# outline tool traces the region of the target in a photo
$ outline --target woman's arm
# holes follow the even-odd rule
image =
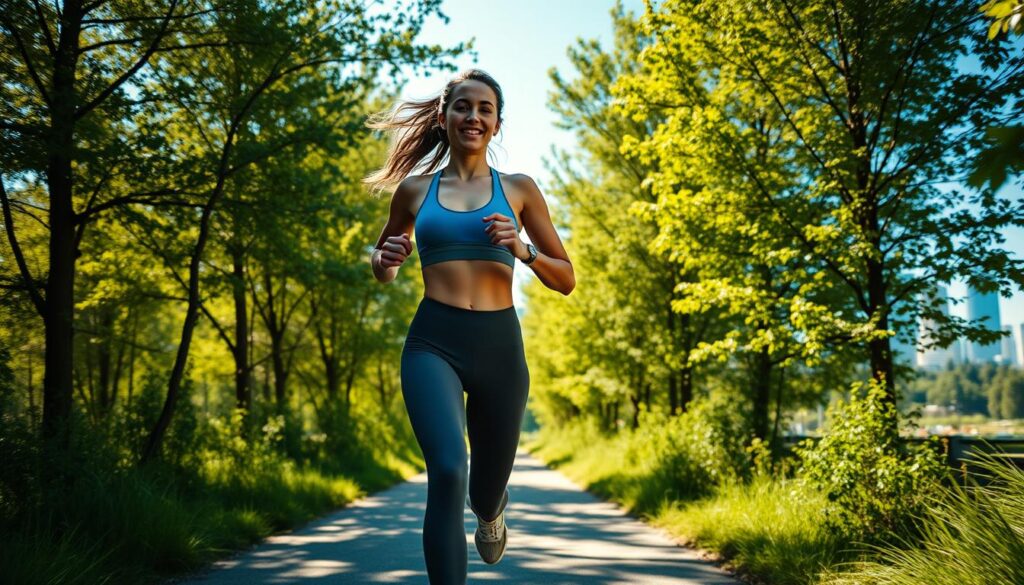
[[[397,187],[391,199],[389,217],[370,256],[370,263],[375,278],[382,283],[389,283],[396,278],[399,267],[412,252],[412,244],[409,238],[415,223],[415,215],[410,212],[410,205],[416,192],[415,186],[419,177],[407,177]]]
[[[509,175],[510,181],[522,195],[524,204],[521,214],[522,224],[538,252],[536,259],[528,266],[532,268],[544,285],[565,295],[570,294],[575,287],[576,282],[573,267],[550,217],[549,210],[543,195],[533,179],[525,174]]]

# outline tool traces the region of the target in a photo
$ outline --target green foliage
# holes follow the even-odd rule
[[[688,356],[707,321],[688,321],[673,314],[671,305],[677,283],[684,278],[678,262],[650,246],[658,231],[654,222],[632,213],[636,205],[653,201],[646,179],[653,166],[624,158],[620,149],[626,140],[647,134],[658,124],[659,114],[631,119],[616,113],[611,88],[620,76],[639,70],[638,58],[649,40],[639,29],[637,16],[626,11],[620,1],[610,11],[614,38],[607,45],[593,39],[580,39],[567,49],[571,74],[549,70],[553,88],[548,97],[549,108],[557,114],[557,125],[573,132],[579,142],[579,152],[556,151],[547,164],[553,178],[545,193],[551,197],[553,221],[566,232],[565,246],[572,260],[578,283],[587,282],[566,298],[552,295],[540,282],[532,281],[523,288],[529,308],[522,322],[536,390],[531,406],[542,424],[562,424],[579,415],[598,417],[601,427],[610,430],[636,422],[637,408],[618,408],[630,401],[643,401],[649,387],[652,404],[680,406],[693,393]],[[670,377],[678,389],[667,393]]]
[[[629,441],[628,456],[649,473],[648,481],[664,487],[666,495],[673,500],[697,498],[711,493],[716,486],[735,482],[749,478],[753,469],[751,454],[745,447],[745,420],[725,401],[700,397],[690,403],[685,413],[671,417],[659,412],[641,411],[640,425]]]
[[[582,418],[560,426],[543,426],[531,446],[548,464],[569,467],[569,473],[586,478],[587,487],[611,497],[640,512],[654,512],[666,501],[698,498],[710,494],[720,485],[735,483],[751,476],[754,469],[752,452],[744,444],[744,420],[726,401],[703,398],[694,399],[686,412],[673,417],[658,412],[640,411],[641,424],[637,429],[625,428],[615,432],[602,431],[593,417]]]
[[[411,455],[410,438],[396,433],[392,442],[368,444],[375,437],[387,436],[388,430],[371,429],[375,425],[388,425],[390,421],[368,422],[344,453],[358,464],[343,460],[302,464],[288,457],[281,446],[285,416],[271,416],[252,433],[240,409],[221,415],[205,416],[186,403],[181,412],[189,413],[189,424],[172,428],[165,457],[142,468],[136,465],[137,446],[147,427],[139,422],[142,411],[123,416],[124,424],[113,430],[78,419],[76,447],[66,465],[75,481],[68,486],[46,482],[42,470],[57,463],[17,424],[0,424],[0,571],[0,575],[17,577],[13,582],[110,583],[152,582],[161,576],[197,568],[230,550],[250,545],[273,532],[294,526],[385,486],[422,467]],[[141,410],[158,402],[158,392],[151,390],[137,394],[131,408]],[[156,378],[151,388],[162,387]]]
[[[902,441],[892,429],[898,428],[898,413],[892,403],[887,400],[884,387],[872,378],[866,385],[859,381],[852,386],[849,401],[835,401],[828,409],[829,429],[817,444],[805,439],[795,450],[801,461],[799,472],[810,483],[821,489],[828,498],[825,521],[831,527],[854,539],[883,540],[892,536],[914,534],[915,520],[925,513],[925,499],[942,486],[940,482],[947,472],[937,437],[932,435],[926,444],[914,445]]]
[[[655,168],[644,180],[656,198],[643,209],[660,227],[653,246],[695,268],[692,277],[680,285],[676,311],[692,316],[711,314],[727,323],[690,357],[723,359],[764,352],[761,367],[799,360],[816,369],[869,359],[875,376],[887,380],[891,395],[902,371],[893,368],[889,338],[908,338],[918,318],[930,319],[937,338],[946,341],[962,336],[982,342],[994,341],[1000,334],[942,311],[926,302],[932,286],[956,277],[1008,295],[1024,278],[1024,265],[998,246],[1001,228],[1024,225],[1024,210],[1011,199],[983,190],[941,191],[934,186],[963,174],[993,125],[1000,125],[1024,95],[1018,76],[1021,48],[988,44],[976,6],[961,2],[809,2],[790,4],[670,0],[648,5],[639,30],[651,41],[639,56],[640,64],[611,86],[618,113],[635,120],[662,117],[652,132],[623,139],[621,151],[627,158]],[[965,57],[982,63],[978,70],[959,67]],[[757,418],[763,426],[765,408],[762,388]],[[755,364],[750,373],[752,384],[765,377]]]
[[[685,541],[716,552],[729,560],[730,565],[751,582],[778,585],[806,585],[817,582],[817,577],[824,567],[832,566],[851,557],[850,543],[843,535],[828,529],[823,522],[827,500],[818,490],[797,480],[761,475],[749,482],[722,486],[710,497],[692,502],[673,502],[653,519],[654,523]]]
[[[321,451],[317,433],[302,434],[299,417],[232,410],[205,413],[191,376],[184,378],[182,401],[171,427],[162,459],[143,467],[136,465],[140,447],[161,406],[167,380],[154,372],[145,375],[131,397],[116,405],[108,419],[76,416],[73,450],[64,457],[42,445],[28,427],[29,418],[4,407],[0,411],[0,573],[16,582],[92,583],[149,583],[166,575],[197,568],[231,550],[248,546],[273,532],[294,526],[396,481],[423,467],[414,454],[414,438],[393,417],[359,411],[344,450],[335,453]],[[285,445],[291,424],[302,437],[297,458]],[[53,467],[70,471],[71,485],[49,481]],[[4,370],[3,356],[0,352],[0,375]]]
[[[1001,34],[1008,34],[1011,29],[1017,35],[1024,34],[1024,4],[1017,0],[988,0],[978,9],[994,20],[988,28],[988,39],[992,40]]]
[[[982,188],[987,185],[992,189],[997,189],[1003,186],[1012,175],[1020,175],[1024,170],[1024,125],[1000,127],[990,127],[986,133],[987,140],[978,153],[975,165],[967,179],[968,184],[976,188]]]
[[[921,371],[918,376],[909,386],[909,397],[913,402],[955,407],[957,413],[962,415],[985,414],[995,419],[1009,419],[1024,418],[1024,370],[1010,365],[990,363],[980,364],[968,363],[937,372]]]
[[[578,420],[561,426],[544,426],[525,443],[529,451],[591,491],[611,499],[682,540],[720,553],[752,581],[786,585],[805,585],[812,582],[822,567],[849,558],[849,542],[843,535],[828,529],[823,521],[827,499],[814,485],[768,473],[766,467],[750,476],[750,482],[727,480],[749,473],[754,466],[742,453],[753,452],[755,461],[765,453],[755,440],[748,449],[727,440],[731,453],[725,454],[714,444],[732,423],[725,404],[702,400],[695,402],[696,412],[683,414],[689,421],[668,421],[673,430],[645,424],[646,432],[625,429],[617,433],[600,432],[593,419]],[[732,457],[738,465],[728,470],[721,464],[721,457]],[[659,458],[666,455],[676,460],[666,466]],[[710,455],[720,459],[700,460]]]
[[[875,548],[873,558],[837,567],[835,572],[827,572],[820,581],[824,585],[947,585],[1011,583],[1024,583],[1024,489],[1024,470],[983,453],[977,464],[989,479],[983,486],[975,482],[964,488],[957,483],[929,498],[921,529],[922,536],[919,541]]]
[[[229,415],[209,417],[195,438],[187,455],[180,461],[185,467],[195,469],[203,476],[215,481],[222,481],[231,477],[236,469],[252,469],[257,475],[281,468],[294,466],[294,462],[285,459],[284,455],[278,448],[282,435],[284,415],[270,416],[257,433],[248,433],[245,409],[234,408]]]
[[[36,435],[29,426],[27,417],[18,415],[16,408],[18,404],[14,397],[13,373],[10,368],[10,353],[0,344],[0,523],[11,520],[22,508],[34,506],[38,496],[36,479],[39,473],[35,465],[39,446]]]

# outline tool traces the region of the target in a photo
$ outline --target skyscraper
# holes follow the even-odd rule
[[[951,361],[958,363],[959,361],[953,348],[957,345],[955,343],[950,346],[943,348],[938,347],[924,348],[919,346],[917,353],[917,366],[922,368],[937,369],[943,369]],[[932,302],[937,303],[939,311],[944,315],[949,315],[947,290],[944,286],[938,285],[935,292]],[[932,338],[931,331],[935,329],[935,323],[930,319],[921,319],[918,340],[922,345],[930,342]]]
[[[890,338],[890,348],[894,362],[899,362],[908,366],[916,366],[916,346],[918,334],[918,327],[916,322],[905,324],[901,323],[897,326],[895,315],[900,311],[906,309],[909,302],[906,297],[892,304],[889,320],[889,328],[895,330],[895,335]],[[909,336],[909,341],[903,338]],[[904,317],[901,315],[901,322]]]
[[[1001,330],[999,307],[999,296],[997,292],[983,293],[968,285],[967,310],[967,317],[970,321],[982,323],[988,329]],[[1002,348],[999,341],[984,345],[976,342],[970,341],[967,346],[967,359],[972,362],[994,361],[1000,353]]]
[[[1018,336],[1016,349],[1017,365],[1024,367],[1024,323],[1020,323],[1018,326]]]
[[[1017,361],[1017,355],[1014,331],[1012,325],[1003,325],[1002,330],[1008,334],[1001,339],[1001,349],[999,358],[1000,364],[1013,365],[1018,365],[1021,363]]]

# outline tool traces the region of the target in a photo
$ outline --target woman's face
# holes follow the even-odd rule
[[[495,92],[485,83],[472,79],[461,82],[455,86],[450,94],[446,114],[439,117],[439,123],[444,127],[452,149],[464,151],[485,151],[490,140],[500,127],[498,120],[497,99]]]

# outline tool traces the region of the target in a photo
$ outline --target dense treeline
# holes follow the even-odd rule
[[[976,152],[990,147],[990,130],[1016,121],[1024,88],[1021,49],[1004,38],[988,39],[988,19],[974,6],[956,2],[868,3],[767,3],[751,12],[738,3],[671,1],[651,6],[640,19],[615,11],[613,48],[582,40],[568,51],[575,69],[572,79],[552,70],[551,106],[565,128],[576,132],[583,156],[560,153],[551,163],[562,220],[587,285],[569,300],[550,301],[541,289],[529,289],[531,341],[540,380],[537,406],[543,422],[557,424],[579,417],[595,417],[608,429],[619,419],[636,428],[641,410],[685,411],[694,397],[720,391],[745,419],[752,438],[775,438],[788,409],[820,402],[866,374],[880,382],[894,405],[914,373],[892,358],[892,339],[908,340],[920,319],[933,324],[925,343],[948,346],[957,336],[992,341],[1002,333],[943,312],[930,301],[934,287],[955,278],[1007,295],[1024,282],[1024,262],[999,247],[1001,229],[1024,224],[1024,203],[1001,191],[1009,167],[1002,166],[1002,178],[940,190],[937,185],[977,172]]]
[[[468,46],[425,46],[414,41],[426,17],[440,11],[438,0],[410,0],[389,10],[357,1],[287,2],[164,0],[153,2],[14,2],[0,10],[0,191],[4,236],[0,244],[0,468],[0,507],[4,544],[0,572],[29,579],[134,580],[152,570],[181,569],[391,481],[419,465],[398,397],[398,355],[417,292],[414,281],[381,288],[369,275],[365,257],[388,201],[368,196],[359,180],[382,161],[387,144],[364,127],[367,114],[387,106],[396,91],[379,83],[386,75],[444,69]],[[107,551],[89,561],[89,546]]]
[[[962,414],[983,414],[996,419],[1015,419],[1024,418],[1024,369],[992,363],[978,364],[969,363],[950,367],[941,371],[922,371],[908,387],[907,399],[917,404],[930,404],[949,407]]]
[[[1004,228],[1024,225],[1024,202],[1003,187],[1020,187],[1024,50],[1019,38],[1024,4],[1006,0],[978,4],[950,0],[758,2],[667,0],[646,5],[640,16],[613,9],[614,44],[582,40],[569,49],[572,74],[551,70],[550,106],[577,137],[580,153],[559,152],[550,161],[557,214],[580,284],[570,298],[554,298],[533,281],[526,286],[529,309],[524,320],[535,385],[533,408],[542,426],[530,448],[586,486],[689,541],[719,553],[754,582],[797,584],[884,583],[917,585],[971,581],[1018,582],[1024,566],[1013,552],[1024,517],[1018,502],[1024,474],[997,460],[992,484],[980,493],[966,493],[969,471],[948,469],[943,443],[934,435],[920,444],[902,439],[918,422],[905,408],[925,396],[1016,417],[1019,371],[983,368],[921,376],[893,357],[893,342],[909,342],[919,321],[930,325],[920,347],[947,346],[960,337],[991,343],[1003,334],[949,314],[933,302],[935,287],[954,279],[1007,296],[1024,286],[1024,262],[1000,247]],[[828,403],[824,436],[786,450],[779,439],[790,411]]]

